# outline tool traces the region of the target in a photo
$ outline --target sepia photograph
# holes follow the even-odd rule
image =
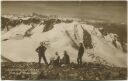
[[[1,79],[4,80],[127,80],[127,37],[127,1],[38,1],[1,1]]]

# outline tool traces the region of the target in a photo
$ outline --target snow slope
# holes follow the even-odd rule
[[[32,27],[30,25],[26,25],[22,24],[21,25],[17,25],[17,27],[10,29],[11,30],[6,33],[3,33],[2,38],[3,39],[9,39],[17,37],[17,35],[21,35],[20,36],[24,35],[26,31],[30,28]]]
[[[115,48],[112,42],[105,40],[108,39],[107,37],[104,38],[98,29],[97,29],[90,25],[84,24],[79,23],[74,21],[73,23],[65,23],[55,24],[53,29],[50,30],[46,32],[42,32],[44,25],[38,25],[31,31],[32,35],[31,37],[25,37],[22,39],[18,40],[14,37],[16,37],[18,33],[18,35],[24,35],[25,31],[32,27],[29,25],[24,25],[22,24],[12,29],[6,33],[5,32],[2,36],[2,39],[10,39],[6,41],[2,41],[2,55],[8,58],[13,61],[20,62],[20,61],[31,62],[37,62],[38,60],[38,56],[36,52],[35,53],[35,49],[39,46],[40,42],[45,41],[46,41],[50,44],[47,46],[46,57],[49,63],[49,61],[52,56],[54,56],[55,52],[58,51],[60,56],[62,57],[63,55],[63,51],[66,50],[70,56],[71,62],[76,62],[78,50],[72,46],[74,45],[75,43],[77,47],[79,44],[79,43],[83,41],[83,31],[81,27],[88,32],[91,36],[94,47],[93,49],[85,49],[85,53],[83,57],[83,61],[86,62],[92,61],[96,61],[97,58],[102,59],[106,61],[110,64],[113,64],[120,67],[126,67],[127,64],[126,55],[124,52],[122,52],[121,48]],[[94,54],[95,58],[94,59],[88,55],[90,54],[90,53]],[[77,39],[74,37],[74,33],[76,35]],[[66,32],[66,30],[68,32],[68,36]],[[109,38],[111,39],[113,39],[114,38]],[[75,25],[76,27],[76,28],[74,27]]]

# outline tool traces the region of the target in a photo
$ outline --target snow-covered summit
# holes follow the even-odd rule
[[[28,24],[30,25],[26,24],[26,25],[22,23],[11,29],[7,32],[3,34],[2,35],[2,55],[14,61],[18,62],[22,61],[29,62],[37,62],[38,60],[38,56],[35,50],[39,45],[41,41],[47,41],[48,44],[46,53],[46,57],[49,62],[50,58],[55,54],[56,50],[62,58],[63,55],[63,52],[66,50],[70,57],[71,61],[72,62],[76,62],[79,44],[79,43],[84,41],[84,45],[87,46],[87,48],[85,48],[85,52],[83,57],[83,61],[86,62],[97,62],[110,65],[115,65],[121,67],[126,67],[127,64],[126,55],[127,54],[122,51],[122,47],[119,41],[118,40],[113,40],[117,38],[116,37],[115,34],[110,33],[106,36],[102,35],[102,34],[97,27],[96,29],[93,25],[89,25],[85,23],[82,23],[75,21],[68,23],[63,22],[55,23],[49,23],[54,27],[51,27],[48,31],[44,32],[43,31],[46,27],[45,28],[46,24],[39,23],[34,25]],[[115,47],[113,43],[113,41],[115,41],[115,44],[119,47],[117,48]],[[26,34],[30,34],[30,36],[26,36]],[[92,46],[92,48],[88,48],[90,47],[91,44]],[[87,41],[88,45],[88,47],[86,44]]]

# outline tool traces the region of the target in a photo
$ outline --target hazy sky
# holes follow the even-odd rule
[[[46,2],[42,1],[9,1],[11,2],[7,1],[3,1],[5,2],[2,2],[2,14],[32,14],[34,12],[36,12],[42,14],[55,14],[59,15],[76,16],[83,16],[95,18],[106,19],[117,22],[126,22],[127,16],[127,9],[126,2],[118,2],[116,1],[112,2],[104,1],[106,2],[102,2],[96,1],[98,2],[90,1],[86,2],[88,1],[80,2],[72,2],[66,1],[68,2],[64,1],[58,2],[56,1],[52,2],[44,1]]]

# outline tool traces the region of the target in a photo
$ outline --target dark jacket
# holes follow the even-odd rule
[[[45,52],[47,48],[44,46],[43,45],[39,46],[36,50],[36,52],[40,55],[44,55]]]
[[[70,59],[68,54],[64,54],[64,57],[62,59],[63,64],[69,64],[70,63]]]
[[[81,57],[83,56],[84,51],[84,47],[82,46],[81,45],[78,52],[78,56]]]

